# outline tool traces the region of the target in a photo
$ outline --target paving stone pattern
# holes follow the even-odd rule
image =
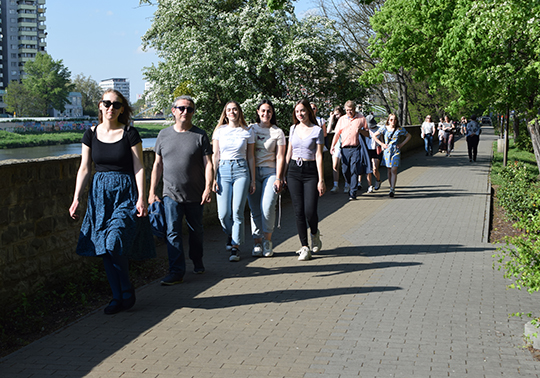
[[[225,238],[220,229],[206,230],[206,274],[187,273],[184,284],[168,287],[151,284],[137,291],[138,301],[133,310],[112,316],[104,316],[101,310],[52,335],[30,345],[0,361],[1,377],[321,377],[538,377],[540,365],[523,346],[523,320],[507,317],[512,312],[537,310],[538,295],[507,289],[502,273],[492,268],[495,246],[486,242],[490,192],[488,180],[493,133],[486,129],[481,138],[478,163],[469,163],[464,139],[459,140],[451,157],[438,154],[430,158],[419,152],[405,157],[398,178],[396,198],[389,198],[387,181],[373,194],[363,193],[357,201],[349,202],[346,194],[326,194],[319,202],[323,248],[311,261],[299,262],[295,252],[299,247],[291,204],[284,200],[281,228],[274,233],[275,254],[273,258],[251,258],[248,245],[241,249],[241,262],[231,264],[224,249]]]

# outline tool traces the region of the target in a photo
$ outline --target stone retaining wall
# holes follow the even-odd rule
[[[61,157],[27,160],[16,160],[0,162],[0,237],[0,305],[8,302],[21,293],[32,294],[42,283],[54,281],[56,275],[61,269],[73,267],[73,271],[87,260],[76,255],[75,250],[80,228],[81,221],[74,222],[69,216],[68,209],[72,200],[77,172],[80,162],[80,155],[66,155]],[[419,126],[407,127],[413,138],[404,148],[404,152],[424,145],[419,132]],[[216,201],[214,197],[212,202],[204,207],[205,224],[217,223]],[[148,184],[155,153],[148,148],[144,153],[144,161]],[[325,154],[325,175],[329,183],[332,179],[331,161],[329,154]],[[86,208],[85,199],[79,208],[83,215]]]

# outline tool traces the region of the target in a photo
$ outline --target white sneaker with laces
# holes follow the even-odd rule
[[[372,193],[374,189],[374,188],[371,184],[368,188],[367,193]]]
[[[338,186],[334,186],[330,191],[331,193],[335,193],[338,192],[339,188]]]
[[[313,253],[316,253],[320,251],[322,247],[322,242],[320,239],[320,230],[317,230],[317,232],[314,236],[312,233],[311,238],[311,248]]]
[[[259,243],[258,243],[254,245],[252,252],[252,256],[255,257],[261,257],[263,254],[263,248],[261,244]]]
[[[296,252],[296,253],[300,255],[298,258],[299,261],[303,261],[310,260],[311,258],[311,252],[308,246],[303,246],[300,250]]]
[[[272,257],[273,255],[272,242],[268,240],[265,240],[263,243],[263,248],[262,246],[263,251],[263,255],[266,257]]]

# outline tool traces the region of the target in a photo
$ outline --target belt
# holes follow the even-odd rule
[[[341,146],[342,149],[347,148],[356,148],[359,146]]]

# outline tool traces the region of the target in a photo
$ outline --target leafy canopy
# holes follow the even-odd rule
[[[203,2],[192,0],[162,0],[158,2],[152,25],[143,38],[144,48],[154,48],[161,59],[158,63],[146,68],[145,75],[154,85],[154,98],[160,108],[169,108],[175,94],[190,93],[196,98],[198,109],[196,116],[204,120],[204,125],[208,130],[214,126],[226,102],[235,100],[242,104],[247,120],[253,115],[256,104],[263,97],[270,98],[276,107],[278,118],[283,127],[289,124],[293,101],[303,97],[318,101],[320,107],[326,102],[351,94],[351,87],[359,88],[349,73],[348,57],[338,46],[337,34],[332,30],[330,20],[319,16],[297,21],[289,1],[279,10],[272,12],[268,10],[265,3],[257,0],[210,0]]]

